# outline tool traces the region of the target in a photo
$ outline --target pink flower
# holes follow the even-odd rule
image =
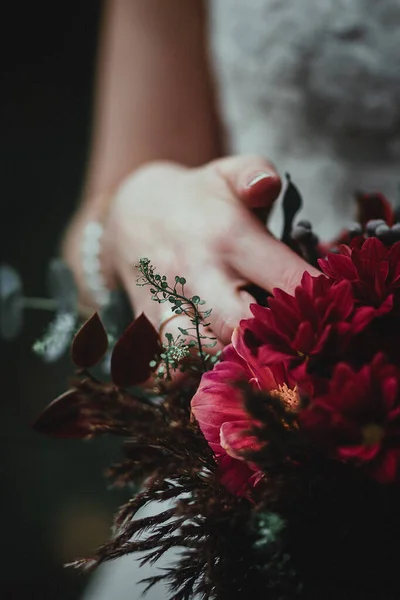
[[[285,371],[281,364],[273,368],[261,367],[252,358],[243,342],[242,332],[235,330],[231,345],[224,350],[221,362],[217,364],[213,370],[203,375],[200,385],[191,402],[192,413],[196,419],[218,462],[220,481],[231,493],[240,496],[249,495],[250,491],[260,480],[262,475],[257,466],[244,460],[243,455],[244,451],[258,448],[258,444],[248,431],[254,423],[244,409],[242,392],[237,384],[246,383],[263,390],[278,393],[291,392],[286,388]]]

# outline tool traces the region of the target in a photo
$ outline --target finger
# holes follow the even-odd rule
[[[303,273],[307,271],[314,276],[320,275],[320,271],[310,265],[286,246],[268,233],[252,215],[244,213],[242,227],[237,229],[235,238],[229,248],[230,254],[227,258],[230,265],[244,278],[266,290],[271,291],[275,288],[280,288],[289,293],[293,293],[294,289],[300,283]]]
[[[149,288],[146,286],[139,286],[137,283],[140,274],[137,268],[130,265],[124,265],[120,274],[122,283],[128,297],[133,310],[133,314],[136,316],[144,313],[147,318],[157,330],[161,313],[159,304],[151,299],[151,294]]]
[[[278,172],[272,164],[262,156],[254,155],[244,155],[231,157],[214,162],[213,164],[219,175],[223,177],[233,192],[247,207],[252,209],[261,208],[265,208],[270,210],[280,193],[282,185]]]
[[[224,345],[231,343],[233,331],[239,324],[241,320],[249,318],[253,316],[250,310],[250,305],[255,303],[255,299],[248,292],[239,290],[232,290],[232,296],[230,304],[216,304],[217,308],[215,309],[210,317],[210,323],[213,331],[218,340]]]
[[[213,333],[221,344],[225,345],[230,343],[232,334],[234,329],[242,319],[251,318],[252,314],[249,308],[250,304],[254,302],[254,298],[246,292],[239,289],[244,285],[244,281],[232,276],[222,268],[218,269],[213,265],[209,267],[204,267],[198,270],[199,274],[196,281],[196,288],[201,296],[206,302],[204,310],[211,309],[212,311],[209,317],[210,325]]]

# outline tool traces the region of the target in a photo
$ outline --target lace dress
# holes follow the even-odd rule
[[[352,194],[355,189],[381,190],[394,200],[397,196],[400,179],[400,0],[211,0],[210,4],[211,48],[221,108],[231,152],[260,153],[272,159],[282,173],[289,172],[307,200],[304,216],[311,219],[323,236],[328,236],[352,217]],[[273,228],[279,227],[279,214],[273,218]]]
[[[219,95],[220,108],[231,153],[260,153],[272,159],[282,173],[289,172],[307,200],[303,217],[311,219],[322,236],[330,237],[353,215],[352,192],[357,189],[381,190],[394,200],[397,196],[400,176],[400,0],[210,0],[210,49]],[[136,558],[127,556],[101,568],[84,600],[137,600],[141,593],[140,580],[155,573],[155,567],[139,567]],[[169,594],[163,586],[156,586],[146,596],[146,600],[165,600]],[[273,217],[273,229],[280,231],[280,215],[278,206]]]

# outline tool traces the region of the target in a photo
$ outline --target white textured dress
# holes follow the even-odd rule
[[[260,153],[272,159],[282,173],[289,172],[305,198],[304,217],[310,218],[322,237],[330,237],[353,216],[352,194],[355,189],[380,190],[393,199],[397,198],[400,179],[400,0],[210,0],[210,50],[214,67],[221,113],[232,153]],[[100,568],[86,594],[85,600],[138,600],[141,591],[138,581],[154,573],[155,567],[140,568],[132,555]],[[164,587],[156,586],[146,596],[146,600],[166,600],[168,593]],[[273,216],[273,230],[280,231],[279,205]]]
[[[400,181],[400,0],[210,0],[211,44],[221,108],[232,153],[260,153],[272,159],[282,173],[288,171],[298,185],[306,201],[305,215],[311,219],[323,236],[330,234],[353,215],[352,194],[355,189],[380,190],[395,199]],[[279,218],[275,215],[273,226],[277,227]]]

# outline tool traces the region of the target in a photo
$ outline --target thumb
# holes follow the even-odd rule
[[[222,176],[233,192],[249,209],[265,209],[270,210],[274,202],[278,197],[282,186],[280,177],[275,167],[268,160],[261,156],[257,155],[240,155],[222,159],[215,162],[214,165],[219,175]]]

